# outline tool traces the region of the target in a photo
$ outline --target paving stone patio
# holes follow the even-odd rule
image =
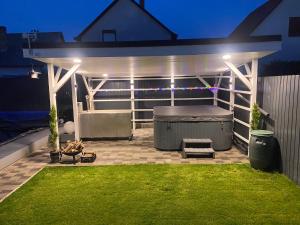
[[[116,141],[91,141],[85,142],[85,151],[93,151],[97,153],[97,158],[95,162],[82,164],[79,161],[79,157],[77,157],[78,162],[76,166],[116,165],[137,164],[219,164],[242,163],[247,163],[249,162],[246,155],[242,154],[237,148],[233,147],[231,150],[223,152],[216,152],[216,159],[200,158],[196,158],[182,159],[180,152],[174,152],[170,151],[166,152],[156,150],[153,146],[153,129],[149,128],[145,129],[140,129],[136,130],[133,141],[124,140]],[[64,155],[62,163],[56,164],[49,164],[49,156],[46,148],[44,148],[29,157],[22,159],[0,171],[0,202],[29,180],[33,176],[46,166],[74,166],[71,157],[65,156]]]

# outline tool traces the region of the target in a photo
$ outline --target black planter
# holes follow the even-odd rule
[[[50,155],[51,163],[59,163],[60,161],[60,153],[55,151],[56,152],[50,152]]]

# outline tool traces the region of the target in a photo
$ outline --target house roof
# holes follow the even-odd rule
[[[103,17],[121,0],[114,0],[98,17],[81,32],[78,36],[74,38],[75,40],[80,41],[83,35],[87,32]],[[131,2],[135,5],[141,10],[148,16],[158,24],[164,29],[171,34],[172,38],[173,39],[177,39],[177,34],[173,32],[161,22],[156,18],[149,12],[144,8],[139,5],[135,0],[131,0]]]
[[[40,42],[32,43],[31,45],[32,49],[57,49],[66,48],[64,49],[73,48],[120,48],[137,47],[141,48],[146,47],[180,46],[184,46],[191,45],[189,46],[210,45],[214,45],[242,43],[272,42],[281,42],[282,38],[280,35],[269,35],[267,36],[248,37],[232,38],[218,38],[196,39],[187,39],[165,40],[143,41],[125,41],[103,42],[60,42],[62,43]],[[28,45],[26,43],[23,49],[28,49]]]
[[[34,62],[30,59],[23,58],[23,54],[22,50],[24,46],[24,45],[28,45],[26,40],[22,37],[22,33],[7,33],[4,38],[0,40],[1,47],[0,52],[0,67],[28,67],[32,65],[33,64],[41,64],[38,62]],[[62,33],[60,32],[38,32],[37,35],[37,40],[33,42],[32,43],[32,44],[37,43],[54,43],[52,44],[64,43],[64,38]]]
[[[283,0],[268,0],[268,1],[259,7],[249,14],[237,28],[231,33],[230,37],[242,37],[251,36],[251,35],[260,24],[278,7],[282,1]]]

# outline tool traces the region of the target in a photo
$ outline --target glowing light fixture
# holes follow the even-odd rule
[[[79,63],[78,64],[82,62],[82,60],[78,58],[76,58],[72,61],[75,63]]]
[[[108,77],[108,74],[104,73],[106,74],[103,74],[103,77]]]
[[[231,55],[227,54],[222,57],[224,58],[222,59],[227,60],[231,59]]]
[[[30,72],[29,73],[29,77],[30,75],[31,79],[39,79],[39,76],[41,73],[34,70],[33,66],[32,64],[32,68]]]

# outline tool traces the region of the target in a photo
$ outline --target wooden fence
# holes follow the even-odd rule
[[[300,185],[300,111],[300,75],[292,75],[290,76],[282,76],[264,77],[259,80],[259,87],[258,100],[263,109],[270,113],[270,117],[266,124],[266,128],[274,131],[280,145],[281,150],[282,166],[283,173]]]

